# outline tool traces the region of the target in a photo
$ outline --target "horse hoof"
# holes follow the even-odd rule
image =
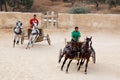
[[[87,72],[84,73],[87,74]]]
[[[63,69],[60,70],[63,71]]]
[[[60,61],[59,59],[58,63],[62,62]]]
[[[65,72],[68,74],[68,71]]]
[[[16,44],[19,45],[19,41],[17,41]]]
[[[77,67],[79,64],[80,63],[77,63]]]

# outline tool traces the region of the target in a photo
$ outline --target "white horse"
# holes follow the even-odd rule
[[[16,27],[14,27],[13,32],[14,32],[14,36],[13,47],[15,47],[15,44],[19,44],[19,43],[21,39],[21,44],[23,44],[24,39],[24,35],[22,26],[22,22],[21,21],[17,21],[16,23]]]
[[[27,45],[26,49],[31,47],[31,45],[32,47],[35,41],[36,41],[39,36],[40,32],[39,32],[37,23],[35,22],[34,21],[33,26],[32,31],[31,31],[28,44]]]

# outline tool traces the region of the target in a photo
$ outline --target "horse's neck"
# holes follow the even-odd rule
[[[17,29],[21,29],[21,27],[20,26],[16,26]]]
[[[81,47],[81,48],[85,50],[87,48],[86,43],[87,42],[84,42]]]

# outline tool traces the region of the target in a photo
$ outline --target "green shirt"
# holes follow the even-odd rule
[[[72,39],[73,37],[75,41],[78,41],[79,37],[81,37],[81,35],[80,31],[75,32],[77,31],[72,31]]]

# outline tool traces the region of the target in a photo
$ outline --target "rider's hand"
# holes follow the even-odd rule
[[[72,41],[75,41],[74,37],[73,39],[72,37]]]

